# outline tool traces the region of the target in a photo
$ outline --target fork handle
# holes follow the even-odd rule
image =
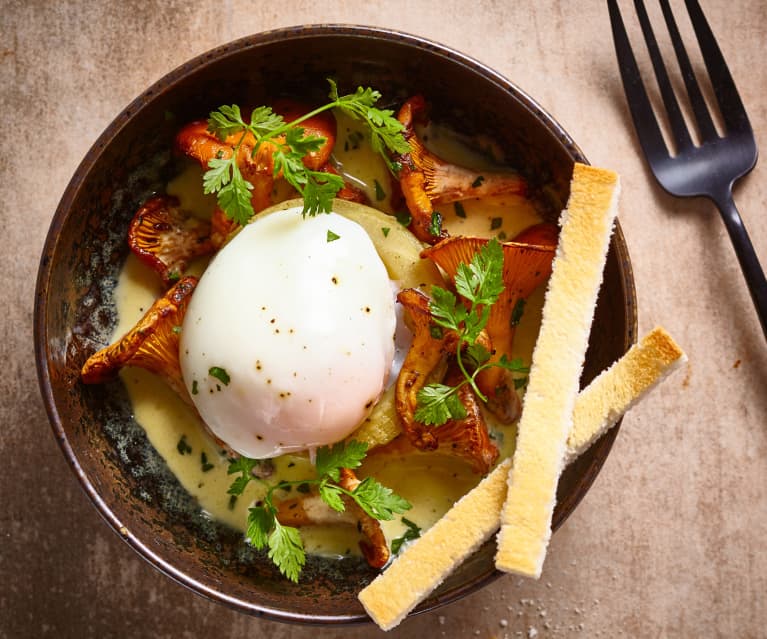
[[[740,215],[732,198],[731,192],[728,188],[726,193],[712,197],[720,211],[725,225],[732,242],[759,318],[764,335],[767,340],[767,280]]]

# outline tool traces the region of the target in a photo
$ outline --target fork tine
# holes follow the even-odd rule
[[[668,0],[660,0],[661,7],[681,71],[689,99],[695,116],[702,139],[712,139],[718,136],[702,93],[685,48],[670,6]]]
[[[721,51],[697,0],[685,0],[692,24],[696,34],[713,89],[719,105],[719,109],[728,131],[747,133],[751,134],[752,130],[744,107]]]
[[[616,0],[607,0],[616,54],[619,64],[619,68],[629,107],[640,144],[648,157],[668,157],[669,155],[640,74],[636,60],[631,47],[618,5]]]
[[[650,22],[642,0],[635,0],[635,6],[646,44],[656,76],[656,80],[661,93],[664,105],[678,149],[689,148],[693,144],[673,89]]]

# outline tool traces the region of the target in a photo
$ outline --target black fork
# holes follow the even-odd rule
[[[635,0],[635,6],[668,119],[676,150],[673,156],[667,148],[639,72],[616,0],[607,0],[617,57],[624,88],[641,147],[658,182],[670,194],[681,197],[702,196],[710,198],[719,209],[735,250],[766,338],[767,334],[767,281],[752,244],[732,198],[732,184],[752,169],[757,161],[756,143],[746,112],[722,54],[697,0],[685,1],[726,130],[722,136],[718,134],[694,73],[668,1],[659,0],[700,135],[700,145],[694,143],[685,123],[642,0]]]

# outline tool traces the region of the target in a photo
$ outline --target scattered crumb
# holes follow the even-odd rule
[[[692,373],[692,367],[689,361],[686,366],[686,371],[685,376],[682,382],[682,387],[685,388],[689,387]]]
[[[506,619],[500,619],[499,624],[500,627],[504,628],[508,626],[508,620]]]
[[[444,625],[446,620],[445,616],[441,615],[438,617],[438,621],[440,625]]]
[[[538,636],[538,632],[536,628],[532,626],[528,628],[527,635],[528,639],[533,639]]]

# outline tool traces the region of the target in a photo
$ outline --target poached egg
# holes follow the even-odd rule
[[[240,454],[253,458],[267,458],[338,442],[350,434],[366,417],[384,390],[394,357],[396,320],[394,290],[386,269],[366,231],[358,224],[333,212],[303,219],[300,206],[258,217],[244,228],[217,254],[200,279],[186,314],[181,334],[180,361],[185,384],[198,411],[212,433]]]

